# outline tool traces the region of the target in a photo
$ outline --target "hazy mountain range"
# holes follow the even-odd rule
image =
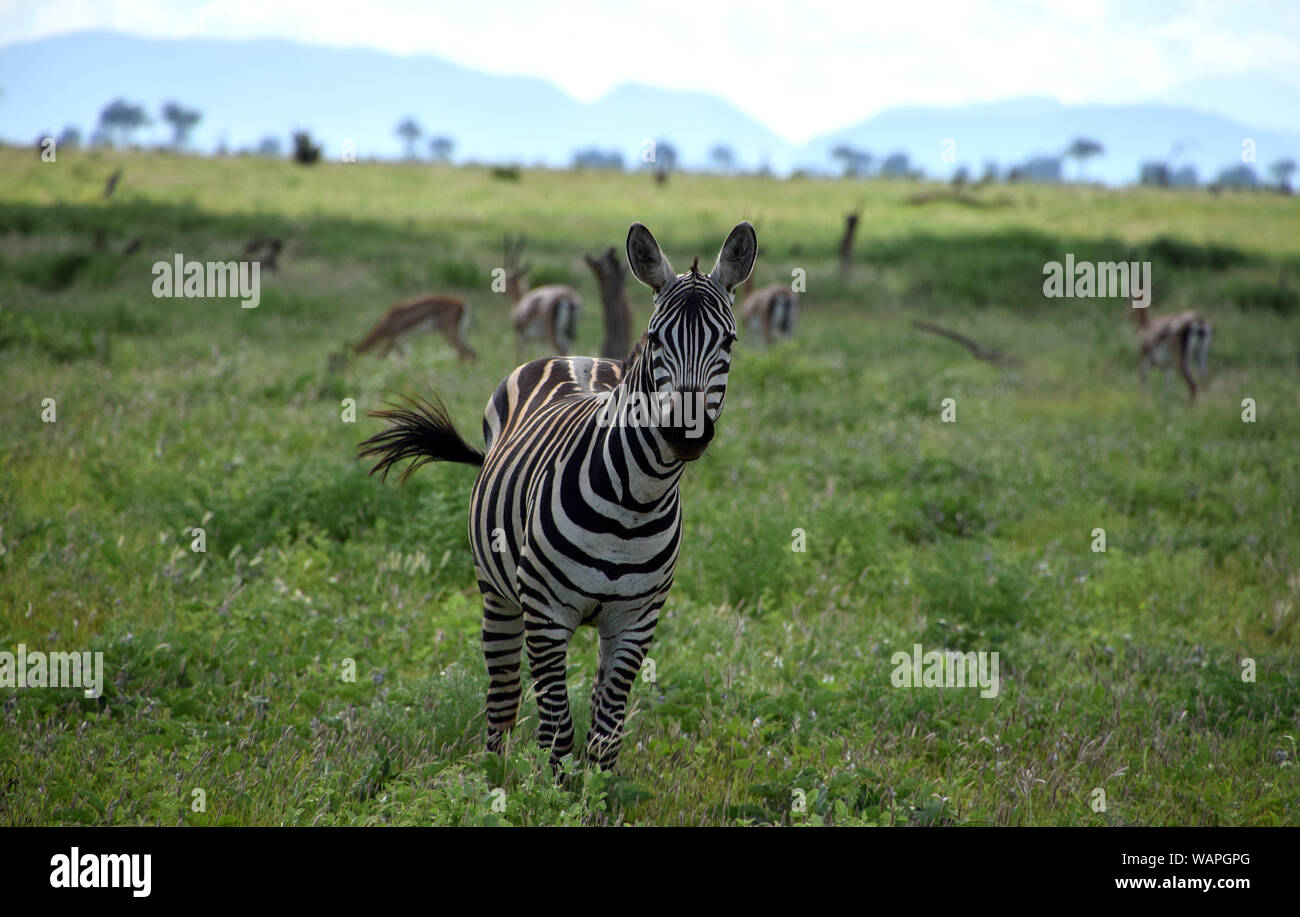
[[[898,107],[801,145],[790,143],[730,104],[712,95],[625,84],[594,103],[579,102],[543,80],[477,72],[429,55],[402,56],[371,50],[312,46],[277,40],[155,40],[105,32],[82,32],[0,47],[0,139],[27,144],[73,125],[89,138],[106,103],[119,97],[145,106],[154,122],[136,135],[136,142],[163,143],[171,136],[158,111],[171,99],[203,113],[188,145],[195,150],[255,148],[265,136],[275,135],[286,150],[291,129],[307,128],[336,159],[351,139],[360,158],[401,156],[404,146],[393,130],[400,120],[412,115],[427,133],[455,138],[454,160],[569,165],[577,151],[593,147],[621,153],[628,168],[640,164],[645,143],[651,137],[671,140],[686,167],[706,167],[710,149],[719,142],[732,148],[740,168],[837,170],[829,152],[841,142],[869,150],[878,163],[891,153],[904,152],[926,175],[946,177],[961,165],[977,176],[989,160],[1004,169],[1038,155],[1058,155],[1080,134],[1100,142],[1106,150],[1083,165],[1086,177],[1118,184],[1135,180],[1141,161],[1169,159],[1174,166],[1194,165],[1203,181],[1241,161],[1243,139],[1253,139],[1261,178],[1271,162],[1284,157],[1300,160],[1299,93],[1265,77],[1242,78],[1184,88],[1143,104],[1064,106],[1051,99],[1027,98],[955,107]],[[1077,175],[1078,164],[1068,162],[1065,176]]]

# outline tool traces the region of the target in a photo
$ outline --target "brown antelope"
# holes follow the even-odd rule
[[[1172,368],[1176,367],[1189,388],[1191,399],[1194,403],[1198,388],[1191,370],[1194,366],[1203,383],[1207,377],[1207,364],[1212,335],[1212,328],[1209,321],[1195,311],[1189,310],[1162,316],[1151,316],[1148,308],[1135,306],[1129,309],[1135,325],[1141,354],[1139,367],[1142,388],[1146,389],[1148,368],[1153,365],[1166,366],[1165,387],[1167,392]]]
[[[439,331],[453,346],[461,360],[474,360],[477,354],[465,343],[462,334],[469,313],[462,301],[450,296],[429,295],[415,298],[398,304],[389,309],[364,339],[353,348],[356,353],[364,353],[382,344],[381,356],[387,356],[395,345],[400,345],[405,336],[423,326]]]
[[[521,234],[513,243],[508,235],[505,240],[505,277],[506,291],[514,304],[511,313],[511,321],[516,333],[516,343],[519,360],[523,358],[525,337],[544,336],[555,355],[568,355],[575,341],[577,319],[581,309],[581,299],[576,290],[566,285],[552,284],[528,290],[523,277],[531,265],[518,263],[526,240]]]
[[[765,342],[770,344],[778,337],[788,338],[793,336],[795,322],[797,317],[798,297],[786,284],[774,284],[755,291],[752,274],[745,286],[745,296],[739,311],[740,318],[752,332],[762,334]]]

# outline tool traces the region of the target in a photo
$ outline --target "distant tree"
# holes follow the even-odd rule
[[[655,177],[657,183],[661,184],[665,183],[669,175],[678,165],[678,153],[676,147],[670,142],[666,140],[656,140],[655,145],[654,159],[650,164],[653,169]]]
[[[395,128],[395,132],[403,141],[405,145],[405,159],[415,159],[415,143],[423,134],[422,128],[413,118],[409,117],[401,121]]]
[[[1257,184],[1256,172],[1252,166],[1245,164],[1241,164],[1226,169],[1220,172],[1215,182],[1221,186],[1231,188],[1254,188]]]
[[[909,158],[907,154],[901,151],[890,154],[883,162],[881,168],[881,174],[888,177],[902,178],[910,176],[911,172]]]
[[[831,150],[831,158],[841,163],[844,177],[849,178],[856,178],[865,176],[874,157],[871,153],[858,149],[846,144],[839,144]]]
[[[56,140],[57,147],[62,148],[75,148],[79,146],[81,142],[81,134],[78,128],[69,124],[61,131]]]
[[[991,160],[987,160],[984,165],[983,172],[979,180],[979,184],[984,185],[998,181],[999,175],[999,171],[997,163]]]
[[[260,140],[256,150],[257,154],[261,156],[277,158],[282,155],[282,147],[280,139],[273,135],[267,135]]]
[[[1020,177],[1025,181],[1044,183],[1056,183],[1061,181],[1062,173],[1062,162],[1060,158],[1049,156],[1038,156],[1030,159],[1020,167]]]
[[[622,153],[616,150],[605,151],[592,147],[575,152],[573,159],[573,168],[578,169],[590,169],[599,170],[622,171],[624,167],[624,161]]]
[[[953,186],[959,188],[965,185],[969,180],[969,170],[963,165],[956,170],[951,180]]]
[[[1193,187],[1197,184],[1197,175],[1194,167],[1186,165],[1176,171],[1171,164],[1191,146],[1196,146],[1195,138],[1184,138],[1175,141],[1166,155],[1162,160],[1151,160],[1141,163],[1139,170],[1139,182],[1143,185],[1162,187],[1174,186]]]
[[[1087,159],[1100,154],[1104,151],[1104,147],[1099,142],[1083,137],[1077,137],[1066,150],[1064,154],[1065,158],[1073,158],[1079,161],[1079,181],[1083,180],[1084,165]]]
[[[1296,164],[1294,160],[1287,158],[1276,161],[1269,166],[1269,171],[1276,183],[1279,190],[1285,193],[1290,193],[1291,189],[1290,182],[1290,176],[1296,169]]]
[[[847,178],[853,176],[853,167],[855,160],[854,149],[846,144],[839,144],[832,149],[830,153],[830,158],[840,163],[843,176]]]
[[[725,144],[716,144],[711,149],[709,155],[710,161],[716,171],[721,172],[731,172],[735,166],[735,155],[733,150]]]
[[[429,144],[432,157],[436,162],[443,163],[449,162],[453,151],[455,147],[455,142],[453,138],[443,135],[439,135],[431,138]]]
[[[1139,184],[1147,186],[1165,187],[1169,185],[1171,177],[1168,165],[1162,161],[1148,161],[1141,163],[1139,170]]]
[[[293,141],[294,145],[293,154],[294,161],[304,165],[314,164],[320,159],[321,147],[313,142],[308,131],[298,131],[293,134]]]
[[[135,131],[149,123],[144,106],[133,105],[119,98],[108,105],[100,112],[99,127],[106,137],[120,141],[122,145],[128,145]]]
[[[190,133],[195,125],[201,120],[201,114],[197,110],[187,109],[175,102],[167,102],[163,107],[161,112],[163,120],[171,125],[173,133],[173,146],[177,149],[181,149],[187,141]]]
[[[679,158],[677,148],[668,140],[658,140],[655,144],[655,164],[661,167],[667,171],[671,171],[677,168]]]

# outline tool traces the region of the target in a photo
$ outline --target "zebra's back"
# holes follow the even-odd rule
[[[484,414],[483,429],[485,449],[491,451],[495,442],[514,420],[551,401],[612,390],[622,378],[624,365],[621,361],[586,357],[564,357],[533,360],[518,367],[500,383],[489,400]]]
[[[675,487],[665,500],[641,502],[624,490],[623,469],[608,466],[607,438],[618,433],[597,420],[624,371],[621,361],[583,357],[537,360],[519,367],[497,387],[485,411],[484,428],[487,456],[471,497],[470,534],[480,581],[507,600],[521,603],[527,590],[556,599],[568,610],[566,623],[575,626],[597,611],[618,618],[627,610],[644,607],[647,598],[668,591],[680,541],[680,514]]]

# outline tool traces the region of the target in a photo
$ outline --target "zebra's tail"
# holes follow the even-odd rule
[[[377,461],[370,473],[379,472],[383,481],[396,464],[408,459],[413,460],[402,472],[400,480],[404,483],[413,472],[428,462],[445,461],[481,466],[486,458],[484,452],[466,442],[458,432],[444,404],[434,394],[433,403],[421,397],[418,401],[403,397],[406,406],[389,403],[388,409],[373,411],[369,415],[390,422],[384,430],[359,444],[358,458],[377,457]]]

